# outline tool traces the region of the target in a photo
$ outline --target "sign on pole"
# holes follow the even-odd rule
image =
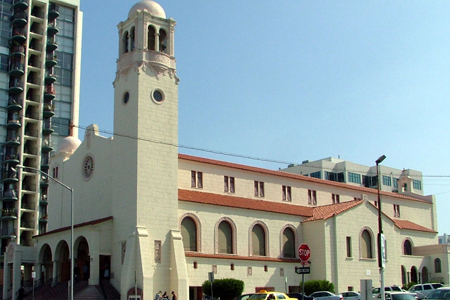
[[[298,249],[299,258],[300,258],[302,262],[308,262],[311,256],[311,251],[308,245],[306,244],[301,244]]]
[[[295,272],[298,274],[310,274],[310,267],[295,267]]]
[[[381,244],[381,258],[382,268],[385,268],[386,262],[386,239],[383,233],[380,234]]]
[[[309,267],[305,267],[305,265],[308,265],[308,262],[311,256],[311,251],[308,245],[306,244],[301,244],[298,249],[298,254],[301,261],[302,267],[300,268],[296,268],[296,273],[302,275],[302,300],[304,300],[304,275],[310,273],[310,269]]]
[[[214,273],[212,272],[208,272],[208,280],[212,283],[214,280]]]

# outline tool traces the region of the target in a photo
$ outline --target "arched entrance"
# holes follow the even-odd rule
[[[411,282],[418,283],[418,275],[417,268],[414,266],[412,266],[411,269]]]
[[[71,271],[70,264],[71,264],[70,259],[70,254],[69,247],[66,241],[62,241],[58,244],[55,256],[58,263],[57,278],[57,282],[66,282],[70,280],[70,269]]]
[[[77,249],[76,254],[75,269],[77,277],[81,280],[88,280],[90,276],[90,263],[89,246],[86,239],[87,238],[81,237],[77,239],[76,244]]]
[[[429,275],[428,277],[429,273],[427,267],[423,267],[422,270],[422,283],[426,283],[429,282]]]
[[[41,265],[41,269],[39,270],[40,274],[37,274],[37,278],[39,278],[42,282],[42,284],[44,284],[50,280],[52,280],[53,274],[53,259],[51,249],[49,245],[45,243],[41,249],[39,257],[39,264]]]

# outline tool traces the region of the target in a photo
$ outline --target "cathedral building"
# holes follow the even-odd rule
[[[35,280],[65,282],[71,278],[71,258],[77,270],[89,269],[89,276],[79,275],[91,285],[97,285],[106,278],[121,295],[121,299],[152,299],[158,291],[175,291],[180,299],[201,300],[203,295],[201,285],[212,271],[215,278],[236,278],[245,281],[245,293],[261,290],[296,291],[302,276],[294,272],[299,265],[298,246],[308,244],[311,250],[310,266],[311,272],[305,279],[326,279],[334,283],[336,292],[359,289],[361,279],[371,279],[376,286],[380,282],[377,258],[378,204],[377,189],[277,170],[272,170],[178,153],[178,79],[175,56],[175,20],[167,17],[163,8],[153,1],[143,0],[131,7],[126,19],[118,24],[119,36],[117,70],[114,85],[114,136],[109,138],[100,135],[97,125],[88,126],[83,141],[71,136],[63,139],[49,165],[49,182],[47,232],[33,236],[33,251],[25,251],[20,245],[8,246],[5,255],[4,272],[5,282],[4,297],[8,297],[7,290],[18,291],[22,278],[9,272],[27,261],[31,267],[24,271],[25,280],[36,274]],[[438,244],[435,197],[400,189],[400,191],[381,190],[382,222],[387,243],[385,285],[436,280],[449,284],[448,251]],[[21,178],[42,177],[31,168],[24,167],[19,170]],[[398,183],[400,187],[411,184],[413,179],[406,174],[399,174]]]

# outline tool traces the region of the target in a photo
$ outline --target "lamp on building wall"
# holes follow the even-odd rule
[[[381,300],[385,300],[384,285],[384,279],[385,257],[385,238],[383,234],[382,225],[381,195],[380,194],[381,190],[380,181],[380,177],[379,164],[385,160],[386,156],[382,155],[376,160],[377,176],[377,185],[378,203],[377,201],[378,207],[378,261],[380,276],[380,290]]]
[[[38,169],[31,167],[19,165],[16,165],[16,167],[25,170],[23,171],[30,170],[31,170],[41,174],[41,176],[44,176],[49,178],[60,185],[66,189],[70,191],[71,199],[71,227],[70,248],[71,256],[70,254],[71,259],[70,282],[70,300],[73,300],[74,292],[73,294],[74,274],[74,240],[73,242],[74,236],[74,200],[73,193],[74,195],[73,188],[72,188],[66,185],[57,179],[42,171]]]

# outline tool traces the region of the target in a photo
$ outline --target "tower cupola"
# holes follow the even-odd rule
[[[150,67],[156,70],[157,75],[162,72],[167,72],[174,76],[176,68],[174,54],[174,28],[176,23],[172,18],[167,19],[165,11],[158,3],[148,0],[142,0],[134,5],[130,10],[128,14],[128,19],[118,25],[119,33],[119,58],[117,66],[118,73],[126,73],[131,68]]]

